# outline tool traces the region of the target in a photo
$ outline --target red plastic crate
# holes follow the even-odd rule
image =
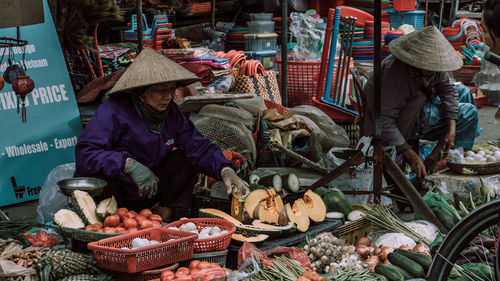
[[[98,267],[105,269],[129,273],[135,273],[150,269],[155,268],[182,261],[191,259],[194,251],[194,241],[197,237],[196,234],[166,229],[167,228],[151,228],[136,232],[117,236],[89,243],[88,247],[91,251]],[[161,243],[155,245],[132,250],[120,249],[124,247],[132,248],[132,240],[135,238],[147,238],[145,239],[160,241]],[[166,242],[170,239],[175,239],[174,241]]]
[[[191,7],[193,11],[193,14],[203,13],[207,13],[211,11],[211,2],[200,2],[202,3],[198,3],[186,4],[187,7]]]
[[[310,8],[316,10],[316,12],[322,16],[328,16],[328,12],[329,8],[335,8],[339,6],[343,6],[345,2],[344,0],[311,0],[310,3]]]
[[[196,239],[194,242],[194,252],[197,253],[213,252],[222,251],[226,249],[229,245],[231,240],[232,234],[237,230],[234,224],[228,221],[223,219],[209,218],[196,218],[194,219],[186,219],[174,222],[173,222],[162,227],[164,228],[173,227],[177,227],[188,222],[192,222],[197,226],[198,230],[200,230],[207,226],[218,226],[222,230],[229,231],[225,234],[214,238],[200,239]]]
[[[415,0],[394,0],[393,3],[393,9],[396,11],[401,11],[399,12],[406,11],[414,11],[415,9]]]

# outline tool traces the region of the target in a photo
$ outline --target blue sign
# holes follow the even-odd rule
[[[75,161],[74,149],[81,130],[81,122],[75,96],[47,1],[44,0],[44,23],[20,27],[20,39],[28,41],[26,47],[0,48],[0,56],[5,56],[0,66],[0,76],[4,73],[8,65],[7,58],[10,57],[14,63],[20,64],[25,53],[26,74],[35,82],[35,88],[25,99],[27,123],[22,122],[21,114],[18,110],[18,99],[10,84],[5,83],[5,87],[0,92],[0,206],[4,206],[31,200],[37,199],[41,188],[48,173],[58,165]],[[17,38],[16,28],[0,29],[0,37]]]

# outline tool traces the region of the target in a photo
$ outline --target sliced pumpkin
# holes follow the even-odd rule
[[[268,235],[264,234],[258,234],[257,236],[253,236],[249,237],[239,233],[236,233],[232,234],[232,239],[236,241],[241,243],[245,242],[254,243],[259,243],[264,241],[268,239],[269,237]]]
[[[230,215],[224,212],[217,209],[211,208],[202,208],[204,209],[199,209],[199,216],[202,217],[215,218],[219,218],[224,219],[231,222],[232,223],[236,226],[238,226],[242,224],[241,222],[234,218]]]
[[[231,208],[231,216],[239,221],[242,221],[243,207],[243,205],[241,201],[239,200],[237,195],[235,194],[232,195]]]
[[[326,206],[322,199],[319,195],[315,193],[311,190],[309,190],[304,194],[303,201],[304,203],[307,208],[307,213],[310,219],[315,222],[320,222],[324,221],[326,213]]]
[[[269,197],[265,200],[259,203],[259,204],[255,210],[253,218],[258,219],[262,221],[278,224],[279,215],[284,206],[281,197],[278,195]]]
[[[245,199],[244,204],[244,208],[248,211],[250,218],[254,218],[254,212],[256,211],[256,207],[263,201],[275,195],[276,194],[275,190],[271,188],[272,189],[258,189],[251,192],[250,193]]]
[[[297,229],[302,232],[306,232],[309,227],[310,221],[309,217],[307,213],[307,208],[304,203],[302,199],[297,199],[292,206],[288,203],[285,206],[280,215],[279,222],[281,224],[289,222],[293,222],[297,225]]]
[[[253,226],[264,229],[268,230],[271,229],[276,230],[274,229],[279,230],[284,234],[288,234],[293,233],[296,231],[297,227],[295,223],[293,222],[288,222],[290,223],[284,225],[274,224],[270,224],[270,223],[259,220],[254,220],[252,223]]]

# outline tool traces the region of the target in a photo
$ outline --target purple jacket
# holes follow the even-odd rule
[[[232,162],[224,157],[220,148],[202,136],[191,121],[186,118],[176,104],[172,103],[164,126],[159,135],[150,132],[146,124],[137,113],[129,97],[125,98],[111,98],[104,102],[98,109],[80,135],[75,151],[76,157],[76,170],[74,176],[103,176],[121,180],[127,185],[124,187],[126,199],[140,200],[136,185],[130,176],[124,173],[125,160],[130,157],[152,169],[160,165],[174,147],[184,151],[190,163],[196,170],[216,179],[220,179],[221,168],[228,166],[233,167]]]

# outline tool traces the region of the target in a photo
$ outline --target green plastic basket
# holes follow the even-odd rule
[[[81,229],[77,229],[60,226],[53,223],[49,225],[60,235],[64,238],[69,238],[80,241],[85,242],[94,242],[103,239],[123,234],[126,233],[105,233],[92,231],[88,231]]]

